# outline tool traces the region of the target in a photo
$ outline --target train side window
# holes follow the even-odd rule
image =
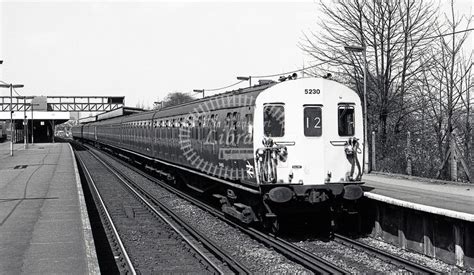
[[[239,125],[240,119],[240,113],[236,112],[233,113],[232,122],[232,127],[234,130],[238,130],[237,129]]]
[[[208,124],[209,130],[210,131],[206,136],[206,143],[213,143],[214,141],[214,133],[216,130],[215,115],[213,114],[211,114],[209,118],[209,126]]]
[[[253,115],[251,114],[246,114],[245,116],[245,120],[247,133],[251,138],[253,135]]]
[[[228,112],[230,113],[227,113],[225,120],[225,127],[228,128],[230,127],[230,125],[232,113]]]
[[[200,140],[202,139],[202,129],[203,121],[203,117],[201,114],[198,119],[198,123],[197,138],[195,139]]]
[[[304,107],[304,113],[303,117],[304,121],[303,120],[304,126],[304,135],[307,136],[314,137],[318,137],[322,135],[322,110],[321,106],[313,106],[309,107]]]
[[[339,105],[338,108],[338,130],[339,136],[354,136],[355,128],[354,121],[355,123],[354,114],[354,105],[345,104],[343,105]]]
[[[267,137],[283,137],[285,132],[285,114],[283,105],[265,105],[263,112],[264,134]]]
[[[219,114],[215,114],[214,116],[213,123],[213,135],[212,140],[213,138],[213,142],[216,142],[218,138],[218,136],[217,132],[220,125],[219,120]]]

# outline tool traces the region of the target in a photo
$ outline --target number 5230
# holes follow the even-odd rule
[[[306,89],[304,90],[305,94],[320,94],[320,89]]]

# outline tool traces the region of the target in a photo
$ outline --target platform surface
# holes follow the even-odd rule
[[[14,156],[10,157],[9,142],[0,143],[0,274],[93,274],[99,272],[95,250],[81,186],[77,174],[77,168],[69,143],[41,144],[36,144],[25,150],[21,144],[15,144]]]
[[[433,182],[424,181],[416,179],[407,179],[393,175],[365,174],[362,179],[366,182],[364,185],[364,191],[404,201],[432,207],[474,215],[474,184],[460,184]]]

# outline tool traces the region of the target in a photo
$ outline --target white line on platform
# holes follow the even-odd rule
[[[364,192],[364,196],[371,199],[384,202],[390,204],[412,209],[429,213],[450,217],[455,219],[466,220],[464,221],[474,222],[474,215],[472,214],[440,208],[411,202],[401,200],[381,195],[369,192]]]

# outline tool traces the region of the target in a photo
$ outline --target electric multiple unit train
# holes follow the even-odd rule
[[[316,220],[321,212],[342,209],[362,197],[361,181],[362,169],[360,165],[363,149],[363,122],[360,98],[354,91],[337,82],[322,78],[304,78],[279,82],[267,81],[251,87],[232,91],[155,111],[151,111],[80,125],[73,128],[73,137],[105,147],[144,165],[152,167],[163,175],[197,192],[210,195],[218,200],[224,212],[246,223],[258,222],[278,229],[279,218],[297,215]]]

